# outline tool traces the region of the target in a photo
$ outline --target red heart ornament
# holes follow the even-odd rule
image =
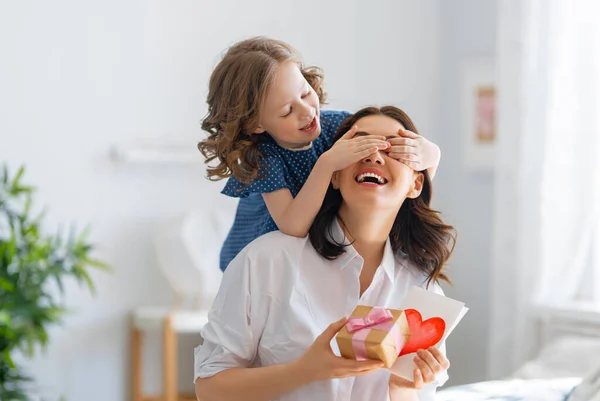
[[[445,321],[439,317],[435,317],[422,321],[422,316],[417,310],[411,309],[406,309],[405,312],[409,328],[409,337],[399,355],[400,356],[413,353],[420,349],[426,349],[438,343],[441,339],[445,331]]]

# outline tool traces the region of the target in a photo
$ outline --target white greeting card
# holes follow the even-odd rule
[[[400,355],[393,365],[389,370],[395,374],[413,382],[414,376],[413,372],[418,367],[413,361],[417,349],[426,349],[432,346],[439,347],[451,333],[468,310],[463,303],[416,286],[410,289],[407,296],[398,309],[403,309],[409,322],[410,336]]]

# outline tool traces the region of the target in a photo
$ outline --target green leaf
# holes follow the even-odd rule
[[[47,212],[47,208],[43,208],[36,217],[33,218],[32,224],[35,224],[36,226],[41,224],[41,223],[45,217]]]
[[[11,316],[5,311],[0,311],[0,323],[4,323],[6,326],[10,326],[11,324]]]
[[[14,290],[14,284],[11,282],[5,279],[0,277],[0,288],[1,288],[8,292],[13,292]],[[0,313],[1,315],[1,311]]]
[[[16,256],[17,247],[16,242],[16,233],[15,229],[14,229],[11,224],[11,235],[9,239],[6,243],[8,253],[10,257],[12,257]]]
[[[61,275],[59,274],[55,274],[54,277],[56,283],[61,294],[64,293],[64,286]]]
[[[26,341],[26,352],[27,356],[32,357],[34,356],[34,351],[35,351],[34,347],[34,343],[32,339],[30,338],[29,337]]]
[[[109,265],[103,262],[93,259],[85,258],[87,259],[83,259],[83,263],[85,263],[85,264],[103,271],[111,272],[114,270]]]
[[[8,184],[8,180],[9,176],[8,169],[7,165],[4,165],[3,168],[3,180],[2,180],[4,184]]]
[[[86,283],[92,295],[95,295],[96,293],[95,285],[94,284],[86,270],[80,266],[75,266],[74,270],[79,278],[83,279]]]
[[[24,172],[24,166],[21,166],[18,171],[16,175],[13,179],[11,187],[12,186],[13,188],[17,188],[19,184],[20,179],[21,179]]]
[[[90,230],[89,224],[79,235],[74,229],[65,234],[59,229],[56,234],[48,234],[43,228],[46,208],[37,215],[33,213],[33,195],[36,189],[23,181],[25,168],[21,167],[12,178],[8,168],[5,163],[3,169],[4,173],[0,185],[2,196],[0,200],[0,220],[4,230],[8,231],[8,236],[0,241],[0,400],[29,400],[20,383],[28,379],[21,374],[19,368],[15,366],[11,358],[12,352],[20,352],[26,356],[33,356],[37,350],[46,346],[49,340],[48,331],[54,325],[60,325],[65,314],[71,312],[64,308],[65,299],[62,294],[64,290],[68,291],[67,280],[74,280],[87,286],[91,292],[95,294],[95,286],[90,274],[91,267],[106,271],[112,270],[108,265],[91,257],[94,246],[88,242]],[[61,292],[56,291],[48,283],[55,280]]]
[[[24,215],[28,216],[30,212],[32,203],[32,200],[30,196],[29,196],[26,198],[25,205],[23,212]]]
[[[31,194],[35,189],[34,187],[28,186],[24,186],[18,185],[20,186],[15,186],[13,189],[15,193],[22,194]]]
[[[10,368],[15,369],[16,367],[13,360],[12,359],[9,351],[7,350],[5,350],[3,354],[3,358],[7,363]]]
[[[84,245],[87,241],[91,232],[91,226],[87,224],[79,235],[77,240],[76,243],[79,247],[80,246]]]

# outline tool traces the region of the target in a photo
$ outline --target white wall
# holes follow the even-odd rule
[[[448,221],[458,229],[458,240],[455,252],[449,264],[451,280],[455,283],[453,287],[445,287],[447,295],[465,302],[471,309],[448,340],[448,353],[452,364],[449,385],[486,379],[489,316],[490,268],[493,189],[493,174],[468,170],[463,166],[461,142],[461,64],[474,57],[494,57],[496,44],[496,1],[458,0],[450,2],[442,1],[440,12],[440,92],[436,111],[435,132],[443,152],[441,166],[436,177],[436,199]]]
[[[93,240],[99,245],[99,256],[114,266],[115,274],[94,274],[99,294],[94,298],[75,286],[68,286],[67,302],[77,312],[66,320],[65,326],[52,331],[51,345],[45,355],[28,364],[48,394],[64,394],[69,401],[115,401],[127,399],[129,388],[127,315],[132,308],[143,305],[168,305],[174,298],[156,267],[150,236],[157,222],[195,208],[216,208],[220,186],[205,180],[202,162],[194,166],[163,166],[115,165],[107,157],[112,144],[143,138],[168,138],[187,141],[193,147],[202,134],[198,123],[205,113],[204,99],[207,80],[220,52],[233,41],[255,34],[267,34],[289,41],[302,52],[308,62],[325,68],[332,108],[354,109],[369,103],[383,104],[393,102],[407,110],[424,133],[432,133],[438,128],[436,98],[439,65],[438,49],[441,38],[437,2],[392,1],[286,2],[277,0],[251,1],[211,0],[150,1],[145,0],[89,2],[61,0],[50,1],[0,1],[0,158],[14,168],[25,163],[28,182],[39,186],[38,204],[49,207],[49,230],[60,223],[93,224]],[[181,383],[191,388],[191,353],[196,337],[182,341]],[[160,389],[158,358],[152,357],[145,364],[148,391]],[[451,166],[450,151],[444,162]]]

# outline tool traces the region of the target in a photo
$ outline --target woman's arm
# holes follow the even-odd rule
[[[207,378],[198,378],[195,383],[196,395],[199,401],[268,401],[281,396],[301,386],[315,381],[328,380],[345,377],[366,375],[382,368],[384,363],[375,360],[359,361],[342,358],[335,355],[332,350],[330,344],[334,337],[346,323],[348,319],[344,318],[329,325],[316,339],[301,357],[287,364],[274,365],[267,367],[245,368],[230,368]]]
[[[276,277],[263,278],[273,262],[273,251],[267,244],[259,242],[244,248],[234,259],[224,273],[220,287],[209,314],[209,321],[202,330],[203,344],[195,349],[195,386],[198,399],[202,401],[269,401],[308,383],[315,381],[366,374],[381,368],[383,364],[379,361],[354,361],[335,356],[330,345],[335,335],[348,322],[345,318],[328,326],[314,341],[300,357],[288,363],[264,367],[252,367],[260,351],[260,342],[269,317],[277,320],[277,312],[273,305],[272,288],[280,282]]]
[[[346,167],[377,151],[386,149],[390,146],[383,136],[353,137],[356,132],[355,126],[334,144],[332,148],[320,156],[308,177],[295,199],[287,187],[272,192],[263,194],[263,198],[268,209],[279,230],[288,235],[299,237],[306,236],[322,204],[333,173]]]
[[[292,364],[285,364],[266,367],[252,368],[234,368],[226,370],[209,378],[198,378],[195,383],[195,392],[199,401],[237,401],[241,400],[250,401],[268,401],[279,397],[307,383],[306,378],[295,370]]]

